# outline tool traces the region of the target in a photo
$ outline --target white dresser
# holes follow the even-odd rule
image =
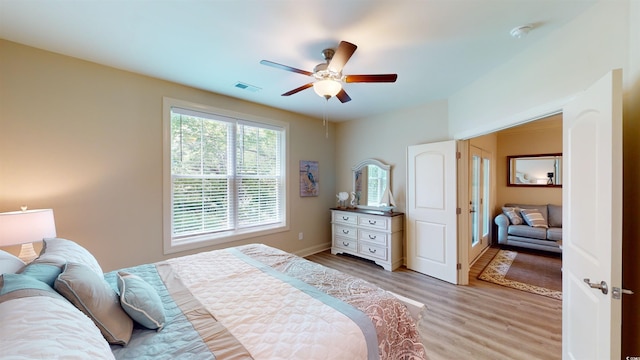
[[[375,212],[365,210],[337,209],[333,208],[331,212],[332,216],[332,254],[346,253],[371,260],[386,270],[392,271],[400,266],[403,261],[403,235],[404,213],[387,213],[380,215]]]

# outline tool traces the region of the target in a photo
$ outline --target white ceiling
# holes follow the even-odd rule
[[[310,71],[322,60],[321,49],[337,46],[341,39],[354,43],[359,47],[342,71],[346,74],[398,73],[397,83],[350,83],[343,86],[353,100],[343,104],[333,97],[325,110],[333,122],[356,119],[446,98],[490,70],[577,16],[593,4],[595,0],[240,0],[183,0],[179,1],[101,0],[0,0],[0,38],[118,68],[298,113],[322,118],[326,103],[311,88],[286,98],[279,95],[309,82],[311,78],[258,64],[263,59]],[[536,27],[526,38],[516,39],[509,35],[511,28],[531,23]],[[238,81],[262,88],[257,93],[239,89],[234,86]]]

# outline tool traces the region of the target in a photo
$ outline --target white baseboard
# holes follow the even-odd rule
[[[310,247],[296,251],[294,254],[301,257],[305,257],[311,255],[327,250],[331,248],[331,242],[327,243]]]

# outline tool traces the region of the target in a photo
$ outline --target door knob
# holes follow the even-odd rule
[[[608,287],[606,282],[604,281],[599,282],[601,283],[591,283],[589,278],[585,278],[584,281],[584,282],[592,288],[599,289],[601,290],[604,295],[608,294]]]

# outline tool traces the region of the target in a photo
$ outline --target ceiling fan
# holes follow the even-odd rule
[[[296,73],[316,78],[315,81],[308,83],[297,88],[282,94],[282,96],[289,96],[311,87],[313,87],[317,94],[328,99],[335,95],[342,103],[352,100],[342,87],[342,83],[353,83],[357,82],[364,83],[389,82],[390,83],[395,82],[397,78],[397,74],[379,74],[357,75],[342,75],[342,69],[358,47],[353,44],[345,41],[341,41],[337,49],[323,49],[322,54],[326,62],[318,64],[311,72],[265,60],[260,61],[261,64]]]

